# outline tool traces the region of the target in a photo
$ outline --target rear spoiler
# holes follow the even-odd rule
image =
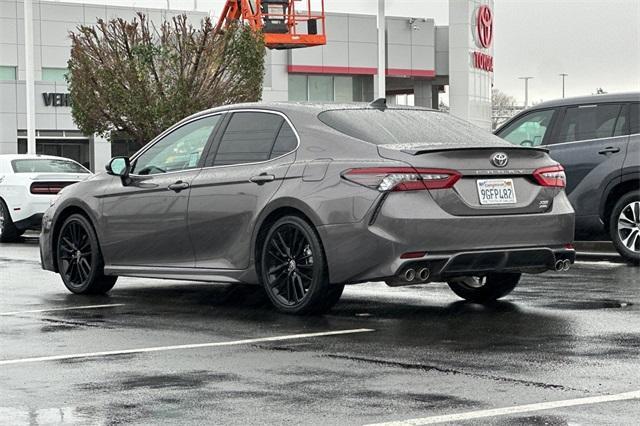
[[[498,151],[503,150],[507,151],[520,150],[534,150],[547,153],[550,151],[546,148],[540,147],[526,147],[510,145],[506,146],[488,146],[466,145],[439,145],[424,146],[417,146],[409,148],[404,146],[400,147],[399,145],[389,145],[379,146],[392,150],[396,150],[412,155],[419,155],[427,153],[462,150],[485,150]]]

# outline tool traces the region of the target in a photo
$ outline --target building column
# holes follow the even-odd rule
[[[417,106],[432,108],[432,85],[430,81],[424,80],[414,80],[414,105]]]
[[[105,137],[95,134],[90,139],[90,152],[92,153],[91,157],[91,170],[95,172],[104,170],[104,166],[108,163],[111,158],[111,144]]]
[[[436,85],[432,84],[432,108],[436,110],[440,109],[439,108],[439,103],[440,85]]]
[[[493,0],[449,0],[449,102],[451,115],[455,116],[490,131],[492,126],[491,113],[491,87],[493,78],[492,65],[483,67],[473,61],[474,55],[480,55],[487,60],[493,60],[493,14]],[[490,13],[489,17],[482,22],[485,36],[483,43],[479,40],[478,27],[480,21],[479,12],[481,6],[488,6]]]

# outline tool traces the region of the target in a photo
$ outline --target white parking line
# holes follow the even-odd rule
[[[445,415],[435,416],[394,422],[382,423],[368,426],[407,426],[424,425],[448,422],[452,422],[522,413],[574,406],[594,404],[635,399],[640,399],[640,391],[632,391],[628,392],[615,394],[556,401],[492,409]]]
[[[289,340],[318,337],[371,332],[376,331],[373,329],[352,329],[350,330],[345,330],[278,336],[230,341],[191,344],[167,346],[140,348],[109,351],[95,352],[61,355],[16,359],[4,360],[0,361],[0,365],[18,364],[84,358],[88,358],[139,353],[143,353],[175,350],[242,345],[247,344]]]
[[[60,308],[54,308],[33,310],[29,310],[9,312],[0,313],[0,316],[7,316],[23,314],[32,313],[40,313],[58,311],[77,310],[106,308],[123,306],[126,304],[104,304],[102,305],[91,305],[79,306]]]

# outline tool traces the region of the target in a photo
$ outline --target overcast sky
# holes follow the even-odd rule
[[[529,101],[549,100],[561,96],[561,78],[558,73],[569,73],[566,82],[566,95],[573,96],[594,93],[598,86],[609,92],[640,90],[640,0],[495,0],[495,43],[494,47],[495,63],[495,87],[516,97],[521,104],[524,97],[523,83],[518,76],[534,76],[529,83]],[[386,0],[387,15],[433,18],[437,25],[448,25],[448,0]],[[326,11],[376,14],[377,0],[325,0]],[[213,11],[216,16],[221,10],[225,0],[170,0],[171,8],[193,8],[196,3],[199,10]],[[114,5],[166,7],[166,0],[111,0],[107,3]],[[84,0],[88,3],[105,3],[105,0]]]

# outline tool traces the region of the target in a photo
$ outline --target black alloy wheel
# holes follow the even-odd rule
[[[320,313],[329,309],[338,301],[343,289],[343,285],[329,285],[326,263],[320,240],[312,227],[304,220],[296,216],[288,216],[282,218],[272,225],[263,241],[261,256],[261,276],[263,285],[272,303],[282,312],[298,314]]]
[[[16,240],[22,233],[15,226],[13,222],[8,208],[4,201],[5,200],[0,199],[0,242],[12,242]]]
[[[92,226],[84,216],[75,213],[65,220],[58,235],[56,252],[58,269],[65,285],[71,292],[79,294],[99,294],[108,292],[115,284],[117,277],[105,276],[103,272],[103,264],[95,232]]]

